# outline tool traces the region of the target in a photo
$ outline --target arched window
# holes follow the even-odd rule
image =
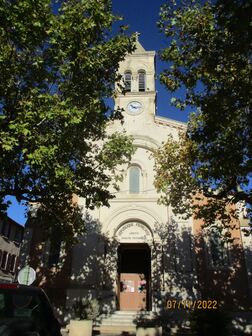
[[[142,92],[146,90],[146,75],[144,70],[140,70],[138,73],[138,77],[139,81],[138,83],[139,85],[138,84],[139,88],[139,92]]]
[[[131,87],[132,73],[130,71],[126,71],[124,74],[124,78],[125,90],[126,92],[130,92],[131,91]]]
[[[129,170],[129,192],[132,193],[139,193],[140,191],[140,168],[137,166],[131,166]]]
[[[224,230],[225,231],[219,223],[212,225],[208,228],[205,230],[207,250],[208,256],[209,266],[214,268],[223,267],[227,267],[229,264],[229,260],[228,245],[227,240],[224,234]]]
[[[2,256],[1,264],[0,267],[4,270],[6,269],[7,265],[8,255],[7,251],[3,251]]]
[[[48,267],[52,267],[57,265],[59,262],[60,258],[60,254],[62,246],[61,232],[56,228],[54,228],[51,234],[50,245],[49,253],[48,258]]]
[[[9,267],[10,272],[14,272],[15,270],[16,259],[16,255],[12,254],[14,255],[11,255]]]

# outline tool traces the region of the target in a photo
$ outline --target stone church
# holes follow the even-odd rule
[[[202,222],[193,218],[186,220],[175,215],[170,207],[158,204],[159,196],[154,187],[154,161],[152,154],[167,138],[168,134],[178,137],[179,132],[185,130],[186,124],[156,115],[155,64],[155,52],[145,50],[139,42],[134,53],[127,56],[120,66],[119,71],[123,76],[126,90],[126,94],[118,94],[114,104],[124,109],[124,123],[113,121],[108,126],[108,133],[125,130],[127,134],[133,137],[136,150],[129,165],[122,168],[124,178],[116,195],[110,202],[110,208],[104,207],[87,212],[82,210],[87,222],[87,233],[71,251],[51,251],[49,242],[38,242],[38,230],[31,219],[26,228],[26,242],[22,254],[31,256],[30,263],[41,273],[36,283],[44,287],[53,300],[58,301],[58,305],[69,307],[77,297],[99,297],[103,312],[144,310],[158,313],[168,309],[179,310],[179,302],[189,301],[189,305],[197,300],[212,300],[216,305],[237,311],[250,309],[252,296],[252,262],[251,256],[252,242],[250,237],[246,237],[241,228],[249,224],[241,211],[240,220],[232,223],[231,235],[234,239],[232,244],[222,242],[215,225],[207,231],[202,229]],[[174,307],[169,307],[171,300],[177,300]],[[78,199],[79,204],[85,205],[84,199]],[[31,257],[36,249],[36,259]]]

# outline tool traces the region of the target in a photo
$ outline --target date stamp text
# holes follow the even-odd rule
[[[177,309],[209,309],[207,310],[217,309],[218,307],[218,301],[216,300],[182,300],[168,299],[166,303],[166,309],[170,310]]]

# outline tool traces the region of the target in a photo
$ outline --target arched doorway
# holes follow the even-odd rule
[[[135,222],[128,222],[120,226],[116,233],[116,237],[120,244],[117,251],[118,255],[117,274],[118,286],[117,291],[118,309],[131,311],[142,310],[151,310],[151,250],[149,245],[152,241],[152,234],[149,228],[143,223],[133,221]]]
[[[143,243],[135,244],[134,242],[129,244],[120,244],[118,251],[118,301],[120,310],[150,310],[151,304],[151,252],[149,246]]]

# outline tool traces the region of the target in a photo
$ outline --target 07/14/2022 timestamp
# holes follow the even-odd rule
[[[170,310],[173,309],[210,309],[208,310],[216,309],[218,308],[218,304],[217,300],[180,300],[182,301],[172,299],[168,299],[166,303],[166,309]]]

